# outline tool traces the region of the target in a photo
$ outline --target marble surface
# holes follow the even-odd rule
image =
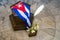
[[[1,10],[0,10],[0,40],[60,40],[60,0],[38,0],[38,1],[34,0],[33,1],[31,0],[28,1],[28,0],[25,0],[25,1],[24,0],[20,0],[28,3],[31,4],[31,12],[34,13],[36,10],[42,4],[45,6],[44,9],[42,11],[39,15],[37,15],[35,18],[36,19],[38,20],[38,22],[41,22],[39,23],[39,28],[36,36],[33,37],[28,37],[28,33],[25,30],[21,31],[20,29],[19,31],[15,31],[13,30],[9,17],[10,14],[12,14],[11,10],[10,10],[10,5],[14,4],[15,2],[19,1],[19,0],[16,1],[16,0],[5,0],[5,1],[4,0],[2,1],[2,0],[0,1],[0,8]],[[3,1],[4,1],[4,2]]]

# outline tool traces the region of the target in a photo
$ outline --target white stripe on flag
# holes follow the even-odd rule
[[[31,26],[31,24],[28,18],[24,13],[25,12],[20,11],[22,10],[17,9],[18,12],[26,19],[29,26]]]
[[[28,14],[29,17],[30,15],[29,9],[25,6],[24,6]]]

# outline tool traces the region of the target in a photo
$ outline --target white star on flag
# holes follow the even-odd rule
[[[18,7],[22,7],[22,5],[18,5]]]

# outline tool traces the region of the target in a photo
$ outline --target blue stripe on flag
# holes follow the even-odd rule
[[[30,7],[28,4],[24,3],[24,5],[28,10],[26,10],[26,12],[28,15],[29,18],[30,16],[30,10],[31,12]],[[29,11],[29,14],[28,12]]]
[[[24,12],[26,16],[30,19],[30,16],[27,15],[30,15],[26,12]]]
[[[24,3],[24,4],[28,9],[30,12],[30,6],[28,4]]]

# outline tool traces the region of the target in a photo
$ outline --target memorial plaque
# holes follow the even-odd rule
[[[25,30],[26,28],[26,26],[24,22],[19,18],[17,17],[19,16],[13,16],[13,14],[10,15],[10,19],[13,29],[16,30]]]
[[[9,17],[13,28],[15,30],[27,30],[25,22],[21,20],[18,16],[14,16],[12,13]],[[31,20],[33,23],[33,13],[31,16]]]

